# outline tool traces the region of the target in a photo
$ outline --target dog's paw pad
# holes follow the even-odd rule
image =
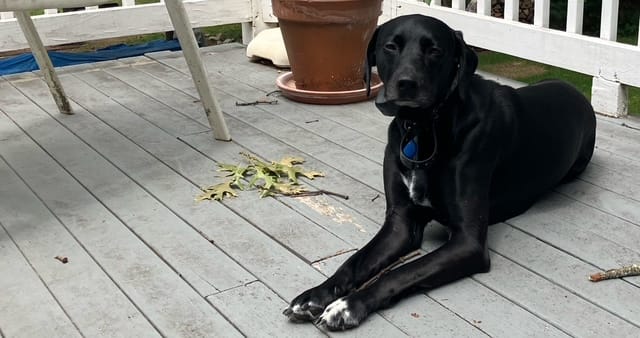
[[[350,307],[349,301],[344,297],[335,301],[328,306],[320,316],[316,322],[316,324],[325,326],[330,330],[343,330],[355,327],[359,325],[362,316]]]

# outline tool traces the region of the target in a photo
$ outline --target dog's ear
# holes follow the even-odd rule
[[[462,99],[466,98],[467,91],[478,64],[478,58],[476,54],[465,42],[461,31],[454,31],[455,38],[457,43],[459,67],[457,77],[459,92]]]
[[[378,34],[380,28],[378,27],[374,32],[369,42],[368,47],[366,52],[364,80],[365,80],[367,97],[369,97],[371,92],[371,81],[372,67],[376,65],[376,49]]]

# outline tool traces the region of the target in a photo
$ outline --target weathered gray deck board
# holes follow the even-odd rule
[[[106,260],[101,262],[107,272],[114,275],[113,279],[122,284],[122,288],[163,335],[185,335],[189,333],[206,335],[221,334],[234,335],[235,329],[227,322],[201,297],[158,257],[147,247],[141,248],[139,241],[132,247],[123,246],[118,240],[109,240],[96,244],[96,240],[105,241],[99,236],[105,234],[103,229],[91,229],[106,223],[107,219],[97,219],[80,225],[78,230],[90,230],[99,231],[86,238],[85,246],[97,247],[101,258]],[[21,126],[27,133],[53,156],[57,158],[74,177],[91,187],[91,193],[97,196],[102,195],[106,201],[125,205],[132,203],[132,199],[143,199],[144,195],[139,193],[134,195],[135,189],[131,183],[118,184],[118,177],[110,164],[25,98],[17,95],[16,91],[1,83],[2,92],[9,97],[18,97],[12,103],[3,105],[2,110]],[[48,196],[42,198],[59,218],[75,217],[79,215],[68,215],[70,204],[82,206],[93,199],[87,196],[87,191],[76,191],[68,195],[60,193],[76,185],[72,183],[49,192]],[[25,172],[25,180],[29,182],[48,178],[40,163],[20,163],[14,166]],[[13,148],[3,151],[3,155],[10,163],[14,162],[8,155],[14,155],[19,160],[29,160],[35,162],[40,159],[31,153],[29,157],[23,153],[28,150],[13,144]],[[40,185],[30,182],[30,186],[55,187],[57,179]],[[84,198],[72,203],[64,197],[76,198],[77,194],[85,194]],[[66,121],[81,122],[82,114],[78,114]],[[113,216],[104,214],[101,209],[95,213],[110,220]],[[96,180],[108,178],[111,180],[90,186]],[[136,220],[132,217],[128,217],[129,225],[136,225]],[[161,224],[146,223],[150,227],[157,227]],[[211,253],[210,249],[199,253],[203,255]],[[51,98],[38,102],[52,103]],[[94,217],[91,213],[83,217]],[[116,198],[121,193],[124,198]],[[166,241],[174,239],[165,237]],[[61,199],[63,203],[57,204]]]
[[[598,148],[591,165],[580,179],[559,188],[525,214],[490,228],[490,243],[493,266],[491,273],[479,274],[408,299],[369,318],[360,329],[345,333],[327,333],[307,324],[291,325],[280,313],[290,299],[304,289],[319,282],[374,235],[384,218],[381,165],[388,119],[375,111],[370,102],[343,106],[304,105],[279,98],[279,105],[236,107],[235,101],[254,101],[273,89],[277,70],[245,60],[242,46],[229,45],[205,49],[204,57],[235,142],[214,142],[181,53],[165,52],[142,57],[64,69],[62,79],[78,113],[74,116],[59,116],[43,82],[28,75],[10,77],[11,85],[0,80],[0,153],[41,200],[32,207],[43,204],[58,218],[48,223],[65,226],[74,238],[60,243],[80,243],[78,257],[86,256],[87,270],[105,273],[112,291],[95,296],[97,304],[120,292],[138,315],[121,322],[145,334],[185,335],[195,321],[200,331],[210,324],[226,337],[234,332],[250,336],[488,336],[591,336],[608,334],[613,326],[620,335],[632,335],[640,330],[640,313],[634,300],[640,295],[640,277],[595,284],[585,280],[590,272],[640,261],[640,193],[638,152],[639,132],[608,119],[599,122]],[[193,203],[198,187],[216,183],[215,163],[240,161],[239,151],[248,151],[269,160],[292,154],[307,158],[307,167],[326,172],[327,178],[304,182],[311,187],[349,194],[349,201],[329,196],[263,199],[244,191],[240,198],[218,202]],[[40,311],[56,314],[60,325],[75,323],[83,334],[101,329],[82,325],[81,304],[64,304],[61,290],[47,289],[47,268],[24,249],[36,250],[25,241],[5,239],[0,231],[0,248],[16,259],[0,265],[0,285],[18,285],[2,276],[5,271],[17,271],[31,282],[25,285],[51,302]],[[428,226],[423,248],[429,250],[443,243],[442,227]],[[0,332],[10,337],[21,321],[6,326],[0,317]],[[57,281],[60,286],[102,276],[91,274],[74,281]],[[30,300],[12,298],[20,310]],[[42,241],[57,239],[48,227]],[[39,251],[56,245],[44,243]],[[44,318],[33,315],[35,323]]]
[[[66,312],[83,335],[90,336],[116,336],[125,337],[132,334],[138,336],[153,336],[155,330],[79,244],[75,240],[60,223],[8,166],[4,161],[0,161],[0,198],[0,222],[33,268],[47,288]],[[69,257],[70,263],[65,264],[53,258],[57,256]]]
[[[11,337],[21,335],[34,336],[41,332],[47,332],[53,337],[80,337],[80,333],[63,310],[56,301],[37,274],[4,229],[4,225],[0,222],[0,270],[2,274],[0,281],[0,287],[3,291],[2,301],[0,303],[0,326],[3,336]],[[0,175],[7,178],[11,175],[4,161],[0,161]],[[0,190],[13,193],[8,190],[9,186],[2,184]]]
[[[203,296],[240,285],[254,279],[248,273],[210,243],[154,198],[132,182],[128,177],[150,177],[157,180],[163,180],[169,170],[162,166],[153,166],[133,150],[125,151],[114,139],[123,137],[111,129],[99,129],[94,127],[96,120],[91,118],[79,111],[76,119],[60,119],[78,135],[91,135],[93,143],[86,141],[96,149],[103,151],[107,154],[116,152],[123,157],[131,156],[128,171],[124,175],[79,140],[72,140],[73,136],[61,127],[48,129],[52,136],[66,141],[66,145],[74,150],[69,156],[62,148],[56,149],[50,144],[41,141],[41,146],[47,150],[62,163],[71,162],[67,167],[89,189],[122,220],[126,223],[164,259],[175,269]],[[39,79],[31,81],[21,81],[15,84],[22,91],[38,102],[44,102],[48,94],[47,89]],[[36,141],[43,134],[33,131]],[[221,275],[217,269],[225,269],[228,274]],[[95,146],[95,142],[103,141],[102,148]],[[162,182],[170,188],[171,180]],[[95,170],[101,170],[101,175],[94,175]],[[84,163],[76,158],[85,158]],[[42,104],[52,112],[56,111]]]

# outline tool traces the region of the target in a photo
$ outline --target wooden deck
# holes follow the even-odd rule
[[[411,336],[475,337],[480,336],[511,337],[527,336],[630,337],[640,334],[640,277],[596,283],[589,282],[586,276],[599,270],[640,262],[640,123],[631,119],[619,120],[599,119],[597,149],[592,163],[579,179],[556,190],[525,214],[490,228],[492,270],[410,298],[369,318],[360,328],[346,333],[326,333],[310,324],[291,324],[281,313],[288,301],[303,290],[323,280],[336,266],[373,236],[383,219],[382,157],[388,121],[369,102],[344,106],[321,106],[297,104],[280,97],[278,105],[236,106],[235,102],[255,101],[275,89],[276,69],[247,61],[241,45],[227,45],[204,50],[204,56],[234,139],[233,143],[214,142],[181,53],[161,53],[115,62],[71,67],[62,71],[62,80],[77,112],[72,116],[59,115],[43,81],[32,74],[0,78],[0,335],[4,337],[141,336],[285,337],[334,336],[386,337]],[[243,192],[240,197],[219,202],[194,203],[199,187],[217,183],[216,162],[239,162],[241,150],[271,160],[287,155],[304,156],[308,168],[323,171],[327,177],[307,183],[312,187],[349,194],[349,200],[323,196],[299,198],[258,198],[257,193]],[[429,225],[423,248],[429,250],[442,243],[442,228]],[[66,265],[53,258],[58,255],[69,257]]]

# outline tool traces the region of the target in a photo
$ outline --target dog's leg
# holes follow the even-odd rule
[[[377,281],[363,289],[337,300],[328,306],[318,320],[322,324],[331,330],[343,330],[357,326],[372,312],[378,309],[387,307],[409,293],[425,289],[429,289],[478,272],[484,272],[488,270],[489,263],[485,248],[482,240],[463,232],[458,232],[453,234],[448,242],[436,250],[419,259],[406,264],[381,276]]]
[[[340,299],[329,305],[318,320],[332,330],[341,330],[357,326],[370,313],[380,308],[388,306],[403,296],[416,290],[433,288],[474,273],[488,271],[490,263],[486,241],[488,228],[489,192],[488,175],[491,163],[475,161],[474,156],[462,156],[454,169],[443,175],[442,179],[449,182],[445,197],[448,219],[447,225],[451,232],[451,237],[444,245],[423,257],[382,275],[377,281],[365,288]]]
[[[384,177],[387,206],[386,218],[383,226],[370,242],[358,251],[339,267],[337,271],[323,283],[302,293],[292,301],[290,305],[284,312],[292,321],[310,321],[315,319],[320,315],[327,305],[339,298],[348,294],[395,261],[400,257],[420,247],[422,240],[424,225],[431,220],[431,213],[429,208],[422,207],[413,205],[408,196],[408,191],[402,180],[399,169],[395,161],[388,160],[391,156],[387,152],[384,163]]]

